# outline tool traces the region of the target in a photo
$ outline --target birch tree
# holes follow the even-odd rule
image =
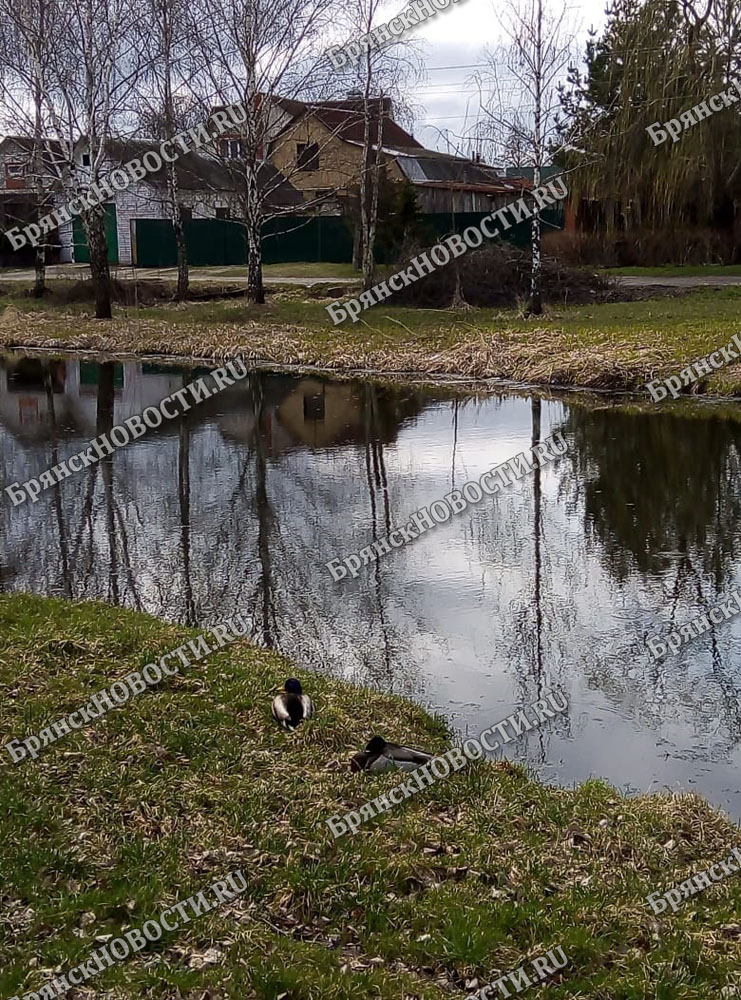
[[[378,209],[378,199],[384,130],[385,104],[382,84],[374,95],[380,52],[367,45],[361,55],[358,68],[362,97],[363,135],[362,163],[359,182],[360,196],[360,261],[363,279],[363,288],[367,290],[374,284],[375,262],[374,254]],[[383,0],[351,0],[348,10],[351,25],[359,36],[369,34],[375,25],[376,15]]]
[[[107,177],[106,145],[117,127],[124,123],[132,112],[127,103],[141,68],[141,60],[132,26],[144,15],[136,0],[68,0],[59,10],[59,37],[64,41],[54,53],[42,99],[50,134],[61,152],[55,164],[63,201],[57,217],[70,222],[70,213],[79,214],[87,240],[94,293],[96,318],[111,318],[111,292],[104,201],[116,197]],[[90,162],[84,162],[80,154],[83,148]]]
[[[45,98],[48,94],[54,54],[60,43],[58,0],[0,0],[0,99],[2,106],[1,126],[20,138],[31,138],[30,176],[37,222],[47,211],[51,201],[50,189],[55,173],[49,161],[55,156],[45,139]],[[34,296],[41,297],[45,289],[46,242],[36,246]]]
[[[203,58],[204,74],[208,75],[215,102],[222,104],[243,103],[244,119],[237,128],[240,154],[228,160],[237,184],[241,221],[246,230],[248,265],[248,301],[264,303],[262,267],[262,225],[271,214],[270,203],[283,179],[274,177],[264,166],[270,144],[278,130],[281,118],[281,101],[300,98],[321,88],[321,79],[328,80],[329,66],[320,47],[330,25],[334,0],[201,0],[198,24],[194,26]]]
[[[156,116],[159,120],[162,133],[157,138],[172,140],[180,130],[181,113],[179,107],[178,90],[191,77],[192,49],[190,44],[192,37],[189,33],[189,3],[185,0],[145,0],[147,16],[138,27],[139,44],[147,57],[141,79],[146,89],[139,99],[152,108],[153,114],[149,116],[150,120]],[[168,208],[175,236],[178,275],[176,297],[180,302],[188,298],[189,272],[182,216],[179,200],[179,186],[175,162],[168,162],[166,171]]]
[[[574,35],[567,22],[567,8],[552,10],[546,6],[547,0],[506,0],[503,10],[495,9],[505,40],[502,45],[485,53],[488,68],[480,79],[482,90],[488,90],[487,97],[482,101],[483,129],[501,147],[519,149],[525,164],[533,169],[533,184],[536,189],[541,183],[542,169],[558,138],[558,113],[561,105],[559,88],[565,82],[574,47]],[[531,247],[532,265],[528,312],[539,315],[542,311],[541,272],[541,207],[533,202]]]

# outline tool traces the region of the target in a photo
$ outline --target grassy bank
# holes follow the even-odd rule
[[[607,274],[618,276],[665,277],[714,277],[721,276],[736,277],[741,276],[741,265],[719,265],[673,265],[651,266],[631,266],[613,267],[604,269]]]
[[[324,308],[327,300],[308,299],[304,289],[274,294],[264,307],[249,306],[244,300],[213,301],[183,305],[163,304],[137,309],[118,306],[112,323],[91,320],[89,306],[55,308],[28,298],[0,297],[0,347],[29,347],[221,359],[240,352],[256,363],[317,367],[338,372],[416,373],[431,376],[499,377],[547,385],[576,385],[593,388],[641,390],[647,381],[677,373],[686,365],[726,344],[739,328],[740,287],[697,291],[684,296],[553,309],[541,318],[525,319],[514,310],[428,310],[380,306],[363,313],[360,322],[333,327]],[[741,363],[735,363],[692,386],[692,392],[733,395],[741,392]]]
[[[561,944],[570,962],[551,982],[528,990],[529,997],[705,1000],[741,983],[740,876],[728,878],[689,900],[676,914],[655,918],[642,899],[725,857],[738,840],[735,828],[697,798],[652,797],[628,800],[596,781],[571,792],[544,787],[508,763],[472,765],[365,825],[357,835],[333,841],[323,821],[399,783],[393,775],[369,777],[350,773],[346,758],[374,731],[439,751],[448,744],[442,726],[406,701],[353,688],[328,678],[298,674],[317,702],[318,716],[295,734],[284,734],[269,717],[270,692],[295,670],[276,656],[239,641],[46,749],[37,760],[12,765],[4,751],[0,777],[3,897],[0,919],[0,992],[7,997],[30,990],[88,957],[103,935],[118,936],[239,867],[250,885],[236,902],[199,918],[89,981],[96,994],[119,998],[234,997],[268,1000],[426,1000],[465,996],[469,990]],[[5,737],[26,736],[87,701],[92,694],[196,633],[109,606],[4,595],[0,600],[0,709]]]

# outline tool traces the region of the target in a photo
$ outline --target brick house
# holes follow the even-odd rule
[[[357,185],[362,168],[364,132],[363,101],[356,96],[345,100],[310,103],[275,99],[283,114],[282,123],[271,143],[268,158],[308,201],[324,197],[345,196]],[[389,98],[371,101],[371,141],[376,145],[380,134],[382,146],[381,163],[390,181],[407,181],[413,185],[420,208],[424,213],[487,212],[504,205],[532,187],[528,180],[500,177],[493,168],[469,159],[427,149],[393,119],[393,105]]]
[[[239,175],[228,163],[193,151],[180,156],[175,162],[181,212],[184,221],[192,219],[236,219],[240,218]],[[147,174],[145,178],[131,183],[125,190],[115,192],[115,199],[106,205],[109,255],[114,262],[126,265],[132,264],[132,238],[134,222],[139,219],[170,219],[166,168],[164,164],[159,170]],[[272,164],[264,163],[259,171],[259,182],[269,187],[268,208],[287,210],[301,202],[301,196],[290,184],[280,177]],[[157,146],[157,140],[115,140],[108,142],[108,153],[103,176],[132,159],[139,158]],[[84,240],[79,220],[60,226],[61,260],[66,263],[80,257],[79,247]],[[83,168],[90,163],[84,141],[78,144],[75,154],[79,166]]]

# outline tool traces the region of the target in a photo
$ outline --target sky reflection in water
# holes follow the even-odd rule
[[[641,414],[575,397],[542,400],[521,394],[266,375],[247,379],[42,495],[40,502],[14,508],[5,493],[0,508],[0,589],[110,601],[190,624],[209,624],[242,610],[257,641],[278,649],[305,666],[406,695],[445,714],[458,731],[476,734],[558,682],[571,702],[568,714],[508,746],[508,756],[537,765],[544,778],[566,784],[598,775],[631,792],[667,787],[697,791],[741,817],[738,777],[740,724],[738,682],[741,621],[729,620],[656,665],[643,645],[646,634],[668,631],[712,606],[739,582],[739,442],[741,424],[706,410],[691,418],[679,410]],[[83,448],[95,435],[152,405],[204,372],[135,363],[101,365],[71,359],[48,362],[14,355],[0,365],[1,485],[27,479]],[[355,551],[424,506],[558,429],[566,436],[570,451],[554,463],[364,569],[358,579],[333,582],[323,563]]]

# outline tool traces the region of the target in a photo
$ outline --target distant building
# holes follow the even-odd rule
[[[37,206],[36,178],[33,163],[33,140],[27,137],[7,136],[0,141],[0,234],[17,226],[22,227],[36,221],[38,213]],[[49,194],[50,201],[49,208],[53,208],[53,192],[59,188],[58,177],[65,161],[61,143],[45,140],[42,156],[42,180],[44,191]],[[9,242],[0,238],[0,266],[22,266],[35,258],[35,250],[31,245],[14,252]],[[55,234],[51,233],[51,242],[57,242]]]
[[[241,218],[240,173],[236,166],[199,153],[191,152],[179,156],[175,165],[182,219],[237,219]],[[164,164],[159,170],[147,174],[142,180],[132,182],[124,191],[115,191],[115,200],[106,205],[109,247],[109,255],[120,264],[132,264],[132,233],[134,219],[170,219],[166,168]],[[266,208],[287,210],[302,202],[301,194],[279,174],[271,163],[262,163],[258,173],[258,180],[269,192],[266,198]],[[111,171],[157,147],[157,140],[113,139],[107,145],[108,156],[101,175],[105,176]],[[82,228],[79,219],[60,227],[61,262],[80,260]],[[85,141],[80,141],[75,154],[78,164],[82,169],[90,163]],[[118,254],[110,253],[114,246]]]
[[[190,152],[180,156],[175,164],[181,210],[184,219],[237,219],[241,215],[239,193],[241,185],[238,167],[204,154]],[[110,261],[132,265],[132,230],[134,219],[170,219],[165,165],[161,169],[115,193],[115,198],[105,205]],[[38,221],[36,179],[33,172],[33,139],[10,135],[0,142],[0,231]],[[78,217],[48,234],[47,262],[85,262],[88,258],[82,223]],[[59,142],[44,140],[43,188],[49,193],[48,212],[67,203],[70,196],[62,190],[62,177],[66,174],[67,159]],[[301,193],[279,175],[274,165],[265,161],[260,166],[258,178],[268,192],[265,203],[267,209],[289,211],[304,202]],[[112,139],[107,143],[107,156],[100,174],[104,179],[113,169],[158,147],[158,140]],[[9,243],[0,240],[0,266],[20,266],[33,260],[36,251],[31,245],[14,252]],[[83,176],[90,163],[87,142],[83,139],[76,144],[73,156],[78,176]]]
[[[351,97],[345,100],[312,103],[280,99],[274,101],[283,112],[269,150],[269,159],[309,201],[335,193],[346,197],[358,183],[361,174],[365,125],[362,98]],[[407,131],[393,119],[393,105],[389,98],[373,100],[370,105],[370,138],[376,149],[380,133],[382,163],[390,181],[407,180],[414,186],[421,210],[426,213],[485,212],[500,207],[530,188],[530,182],[501,177],[494,168],[463,158],[426,149]]]

